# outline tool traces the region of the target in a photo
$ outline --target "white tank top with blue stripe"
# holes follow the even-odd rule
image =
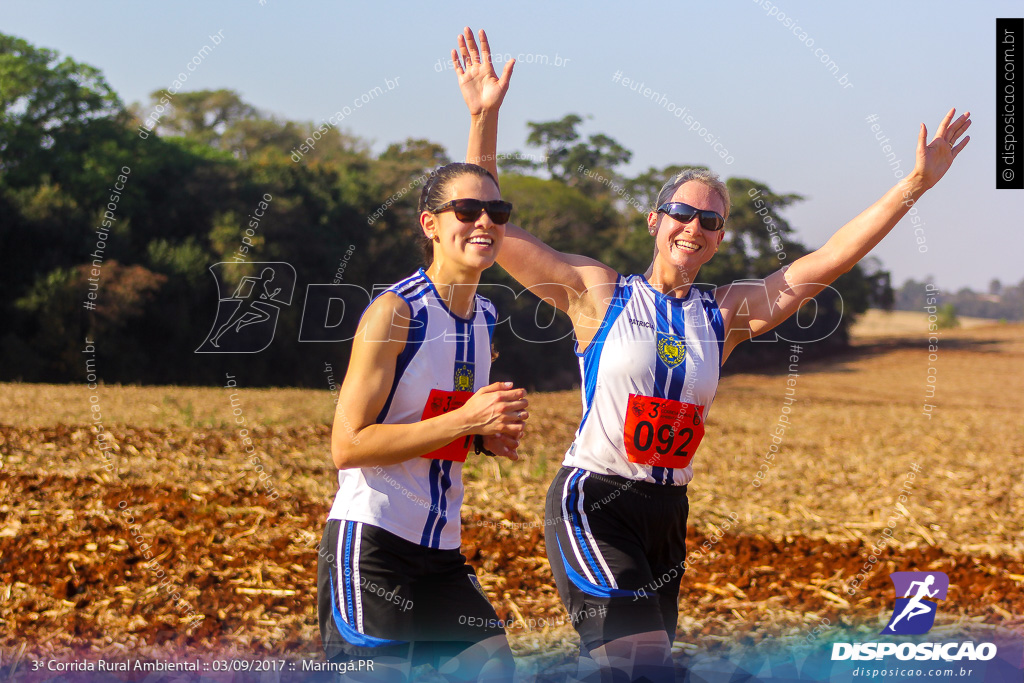
[[[396,294],[409,304],[412,319],[405,348],[397,360],[395,375],[387,400],[376,421],[380,424],[408,424],[420,421],[431,390],[475,392],[488,384],[491,359],[491,341],[496,318],[495,307],[482,296],[476,295],[475,313],[471,319],[464,320],[450,312],[421,268],[417,273],[385,290]],[[343,469],[338,472],[339,489],[328,518],[361,522],[382,528],[406,540],[429,548],[456,549],[461,546],[462,462],[416,457],[393,465]]]
[[[620,276],[609,307],[593,340],[581,355],[577,350],[582,374],[583,418],[562,464],[598,473],[668,485],[686,485],[693,477],[692,463],[683,468],[661,467],[631,462],[627,456],[624,433],[630,394],[674,400],[702,406],[705,420],[717,390],[723,351],[724,332],[722,316],[713,295],[691,286],[687,296],[678,299],[655,291],[642,275]]]

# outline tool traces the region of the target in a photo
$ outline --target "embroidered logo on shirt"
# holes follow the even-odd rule
[[[457,391],[472,391],[474,384],[474,373],[471,365],[464,363],[458,363],[455,369],[454,378],[454,389]]]
[[[658,355],[662,362],[670,368],[677,366],[685,359],[685,344],[684,339],[678,336],[658,333],[657,338],[657,349]]]

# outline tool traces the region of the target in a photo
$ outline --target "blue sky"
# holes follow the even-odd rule
[[[940,184],[918,204],[928,251],[922,253],[907,219],[873,252],[900,284],[907,277],[928,278],[944,289],[986,288],[993,276],[1014,284],[1024,277],[1017,251],[1023,244],[1024,191],[995,190],[995,18],[1022,14],[1021,3],[885,2],[833,3],[751,0],[710,3],[444,3],[402,2],[371,4],[270,0],[156,3],[118,1],[85,3],[9,0],[0,5],[0,30],[98,67],[126,103],[147,101],[150,91],[167,87],[216,32],[224,39],[190,74],[185,89],[231,88],[256,107],[296,120],[323,120],[387,79],[397,79],[398,87],[348,115],[342,127],[371,141],[376,152],[395,141],[423,137],[444,144],[455,159],[464,152],[467,118],[452,70],[442,68],[462,26],[487,29],[495,53],[521,55],[501,117],[500,151],[525,150],[526,122],[552,120],[573,112],[588,116],[583,133],[606,132],[635,153],[626,173],[677,163],[704,163],[725,176],[745,176],[808,198],[785,213],[802,241],[814,247],[881,195],[896,181],[866,117],[874,114],[906,170],[912,167],[918,124],[925,121],[931,134],[949,106],[972,111],[971,143]],[[612,81],[614,73],[643,82],[699,121],[734,158],[727,165],[696,132],[657,103]],[[840,68],[835,76],[819,60],[824,53]]]

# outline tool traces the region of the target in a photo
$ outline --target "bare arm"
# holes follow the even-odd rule
[[[495,383],[478,391],[461,409],[411,424],[378,424],[376,420],[385,404],[394,380],[397,358],[404,348],[408,335],[410,311],[407,304],[397,295],[388,292],[372,303],[360,322],[354,341],[348,369],[341,388],[332,433],[332,457],[337,468],[385,466],[421,456],[469,434],[504,434],[515,439],[522,433],[526,404],[523,389],[510,389],[502,383]]]
[[[907,178],[899,182],[877,201],[841,228],[820,248],[760,281],[736,283],[718,288],[715,295],[721,307],[726,331],[725,357],[742,341],[767,332],[794,314],[807,299],[812,298],[863,259],[896,225],[920,197],[942,177],[954,159],[969,141],[969,136],[956,145],[956,139],[970,126],[969,112],[950,123],[956,110],[951,110],[943,120],[932,142],[926,144],[927,131],[923,123],[920,128],[915,169]]]
[[[502,75],[498,78],[493,68],[488,40],[484,31],[480,31],[480,46],[479,50],[470,28],[466,27],[458,39],[458,50],[453,49],[451,55],[461,90],[471,115],[471,132],[465,162],[482,166],[498,179],[496,153],[499,110],[508,88],[515,63],[514,59],[506,63]],[[460,54],[465,66],[460,60]]]
[[[577,336],[583,345],[589,342],[598,321],[603,315],[617,280],[617,272],[589,257],[558,252],[518,226],[508,224],[497,262],[521,284],[537,296],[570,315],[577,330]],[[452,50],[452,59],[461,90],[471,115],[471,122],[466,161],[483,166],[497,179],[496,153],[499,109],[508,88],[515,60],[506,64],[500,79],[494,73],[486,33],[480,30],[480,49],[468,26],[458,40],[458,50]]]

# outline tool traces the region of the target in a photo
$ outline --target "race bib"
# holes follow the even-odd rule
[[[421,419],[424,420],[453,411],[463,406],[474,393],[470,391],[447,391],[436,389],[432,389],[428,397]],[[473,441],[473,435],[467,435],[420,457],[429,459],[446,460],[458,462],[465,462],[468,451]]]
[[[634,463],[669,468],[683,468],[689,465],[705,433],[703,415],[704,407],[669,399],[630,394],[625,419],[624,442],[629,461]]]

